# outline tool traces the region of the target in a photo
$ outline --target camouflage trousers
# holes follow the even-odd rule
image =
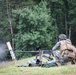
[[[69,59],[67,55],[62,56],[60,53],[60,51],[56,50],[58,51],[53,51],[53,56],[54,54],[55,60],[56,62],[60,62],[62,64],[66,63],[72,60],[70,58]]]

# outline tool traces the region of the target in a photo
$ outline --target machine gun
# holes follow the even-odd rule
[[[36,60],[38,60],[38,62],[42,62],[42,58],[44,58],[49,61],[53,60],[54,54],[53,56],[53,51],[56,51],[54,50],[41,50],[40,49],[39,54],[36,55]],[[45,55],[48,54],[50,56]]]

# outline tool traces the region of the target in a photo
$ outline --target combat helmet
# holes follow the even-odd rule
[[[59,37],[60,40],[66,40],[67,38],[68,37],[64,34],[60,34]]]

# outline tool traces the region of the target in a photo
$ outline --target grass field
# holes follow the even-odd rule
[[[27,60],[28,61],[30,59],[23,59],[18,61],[12,62],[4,62],[0,64],[0,75],[76,75],[76,65],[70,65],[66,66],[54,67],[47,68],[37,67],[17,67],[18,64],[25,64]]]

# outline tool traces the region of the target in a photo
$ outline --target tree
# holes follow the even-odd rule
[[[47,6],[46,2],[43,2],[43,0],[40,4],[35,6],[31,8],[26,8],[14,10],[13,13],[14,20],[16,24],[17,33],[14,35],[16,35],[15,38],[16,49],[26,50],[30,50],[30,49],[32,50],[38,47],[40,47],[42,49],[49,49],[51,48],[54,41],[55,40],[53,40],[55,36],[54,32],[55,34],[55,26],[52,26],[52,17],[50,16],[50,12],[48,8],[45,6]]]
[[[34,5],[35,4],[36,4],[33,0],[29,1],[31,0],[22,0],[24,1],[20,0],[16,0],[10,1],[12,0],[0,0],[0,9],[1,7],[0,11],[0,15],[1,13],[0,18],[0,28],[1,26],[0,31],[0,36],[1,34],[0,38],[3,42],[4,41],[3,37],[6,37],[5,42],[10,41],[11,41],[11,43],[14,50],[14,32],[13,34],[14,25],[12,25],[12,9],[21,8],[25,7],[29,7],[30,5],[30,7]],[[3,32],[4,30],[5,28],[5,32]]]

